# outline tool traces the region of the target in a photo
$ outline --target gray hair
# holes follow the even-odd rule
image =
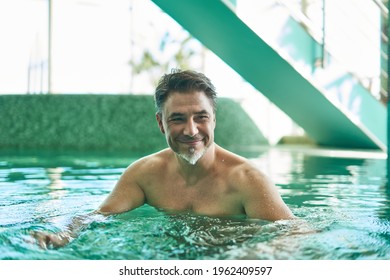
[[[160,115],[162,112],[162,108],[167,99],[172,92],[176,92],[187,93],[194,91],[200,91],[204,92],[211,102],[214,112],[216,112],[216,100],[217,94],[214,86],[209,79],[204,74],[191,70],[187,70],[173,69],[170,74],[166,74],[162,76],[156,88],[154,98],[157,111]]]

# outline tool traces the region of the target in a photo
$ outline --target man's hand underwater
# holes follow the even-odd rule
[[[35,239],[37,243],[42,249],[55,248],[59,248],[64,246],[71,242],[73,238],[67,233],[66,232],[58,233],[41,232],[33,231],[35,232],[31,232],[31,236]]]

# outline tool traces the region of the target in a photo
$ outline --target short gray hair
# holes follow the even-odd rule
[[[217,94],[214,86],[209,79],[204,74],[191,70],[187,70],[173,69],[170,74],[166,74],[162,76],[156,88],[154,98],[157,111],[160,115],[162,113],[162,109],[167,99],[172,92],[176,92],[187,93],[194,91],[203,91],[210,100],[213,108],[214,112],[216,112],[216,100]]]

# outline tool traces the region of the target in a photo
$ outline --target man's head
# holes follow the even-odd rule
[[[185,93],[193,92],[195,91],[204,92],[209,99],[213,107],[214,113],[216,112],[216,98],[217,94],[214,86],[208,78],[203,74],[195,71],[187,70],[183,71],[179,69],[175,69],[169,74],[163,75],[158,84],[155,91],[155,103],[158,113],[162,114],[162,109],[166,101],[170,94],[174,92]]]
[[[156,117],[158,123],[161,131],[165,136],[168,144],[173,151],[182,159],[193,165],[205,154],[208,149],[214,142],[215,117],[216,105],[216,94],[215,89],[208,78],[202,74],[192,71],[175,71],[170,74],[164,75],[157,87],[155,97],[157,110]]]

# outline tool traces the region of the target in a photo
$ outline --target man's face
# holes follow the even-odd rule
[[[215,116],[211,102],[204,92],[181,93],[175,92],[170,94],[164,105],[161,117],[158,113],[156,116],[160,129],[165,136],[168,144],[173,151],[182,158],[193,165],[206,153],[207,149],[214,141]]]

